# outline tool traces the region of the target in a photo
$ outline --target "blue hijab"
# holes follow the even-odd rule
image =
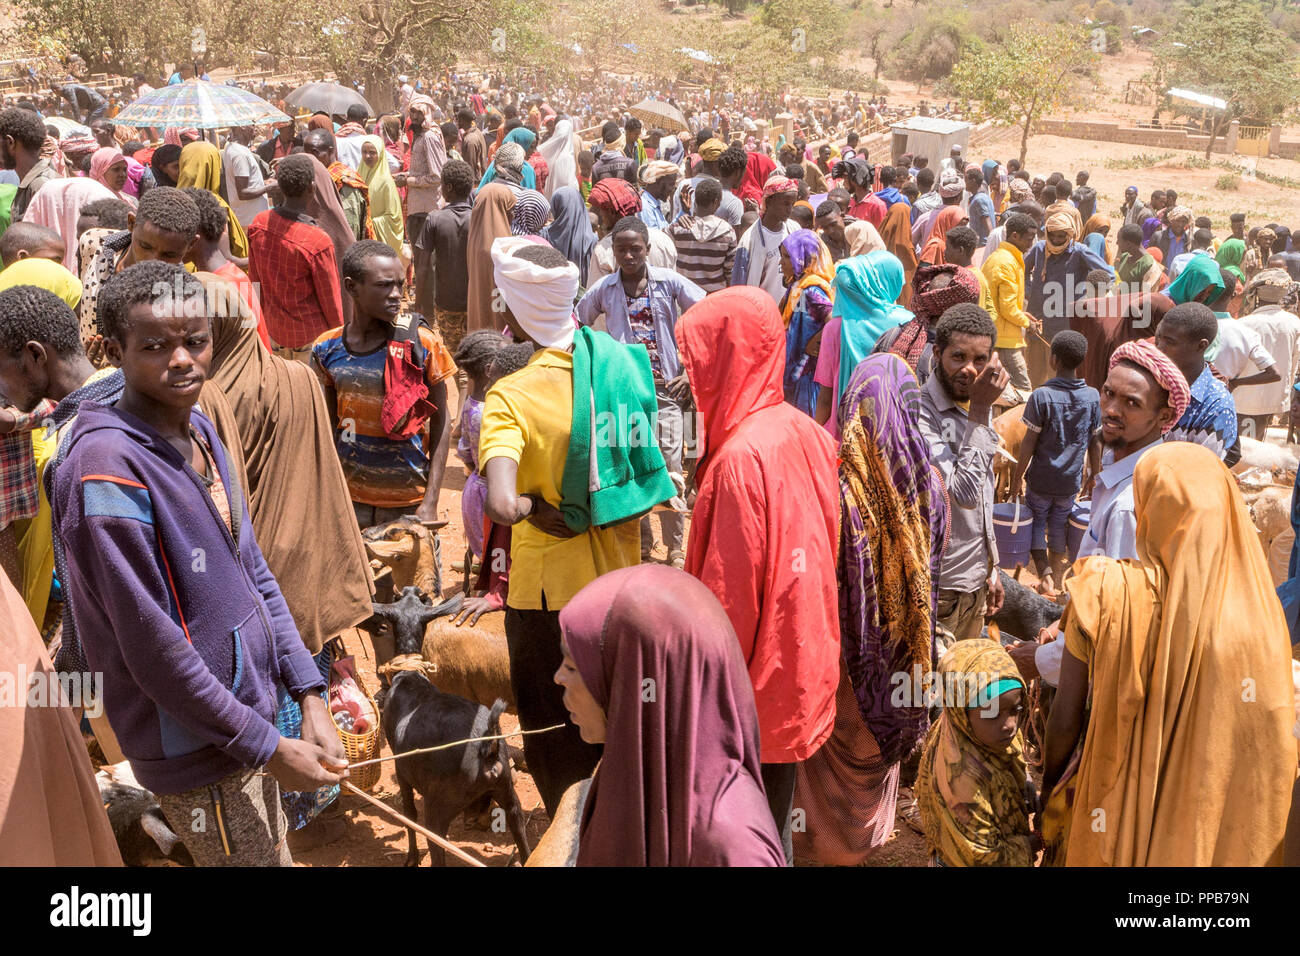
[[[588,280],[588,269],[591,252],[597,241],[597,237],[591,226],[586,206],[578,189],[573,187],[563,187],[555,190],[550,202],[552,222],[542,230],[541,236],[579,268],[580,286],[586,288]]]
[[[840,358],[833,408],[837,408],[840,397],[858,364],[870,354],[876,343],[885,332],[912,319],[914,314],[895,303],[906,281],[903,265],[897,257],[885,250],[878,250],[846,259],[837,265],[833,282],[834,302],[832,317],[841,317]]]

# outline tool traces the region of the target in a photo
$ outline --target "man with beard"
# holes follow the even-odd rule
[[[1010,379],[993,350],[998,331],[988,313],[970,302],[953,305],[941,317],[935,330],[933,373],[921,388],[920,429],[947,488],[951,510],[949,541],[937,576],[937,616],[940,625],[956,640],[978,637],[985,617],[996,614],[1003,603],[1003,590],[997,574],[997,552],[992,519],[993,494],[992,460],[998,446],[998,436],[991,426],[991,408]]]
[[[1075,560],[1095,555],[1118,559],[1139,560],[1133,478],[1140,457],[1160,445],[1189,407],[1190,393],[1186,379],[1172,360],[1147,339],[1120,344],[1111,357],[1109,371],[1101,392],[1101,426],[1098,435],[1103,446],[1101,468],[1093,481],[1091,518]],[[1008,651],[1028,680],[1038,676],[1054,687],[1060,675],[1064,638],[1059,632],[1054,640],[1040,645],[1028,640]]]

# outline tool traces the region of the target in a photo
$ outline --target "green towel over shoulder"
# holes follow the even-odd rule
[[[563,475],[561,508],[568,526],[576,532],[617,524],[642,515],[678,494],[657,443],[657,402],[648,354],[644,346],[622,344],[607,334],[584,327],[576,331],[573,349],[573,410],[570,442]]]

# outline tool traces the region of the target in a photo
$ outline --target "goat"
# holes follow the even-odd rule
[[[523,863],[529,854],[524,817],[514,787],[508,748],[503,739],[470,743],[395,761],[403,814],[416,819],[415,791],[419,791],[424,805],[424,825],[433,832],[446,837],[454,817],[492,797],[502,809]],[[380,693],[382,727],[392,752],[400,754],[468,738],[500,735],[500,716],[506,704],[498,699],[490,709],[459,696],[440,691],[420,671],[402,671],[393,675],[390,685]],[[408,828],[407,866],[418,866],[419,858],[415,830]],[[445,866],[445,850],[428,841],[431,866]]]

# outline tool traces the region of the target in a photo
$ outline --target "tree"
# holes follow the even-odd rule
[[[789,44],[793,52],[821,61],[822,66],[833,66],[843,45],[842,38],[846,17],[843,8],[831,0],[766,0],[756,19],[758,23],[778,34],[782,42]]]
[[[1184,87],[1222,99],[1227,107],[1212,118],[1205,157],[1209,159],[1215,141],[1234,119],[1246,118],[1265,124],[1276,121],[1296,105],[1298,97],[1294,81],[1297,65],[1294,43],[1274,26],[1257,3],[1240,0],[1208,0],[1197,4],[1185,3],[1180,9],[1173,29],[1155,51],[1155,67],[1173,87]]]
[[[872,76],[875,87],[879,87],[880,77],[887,55],[905,28],[902,19],[886,12],[885,8],[870,4],[859,11],[848,30],[849,35],[859,38],[861,52],[872,60],[873,66]]]
[[[971,29],[969,16],[965,9],[953,5],[929,9],[915,18],[894,49],[893,67],[903,78],[915,81],[919,92],[925,82],[938,80],[947,76],[963,54],[976,39]]]
[[[990,41],[981,49],[968,49],[955,66],[947,83],[957,96],[972,101],[983,115],[1003,123],[1020,125],[1022,129],[1020,160],[1024,162],[1027,152],[1027,143],[1034,121],[1072,102],[1080,95],[1080,85],[1092,81],[1099,57],[1091,50],[1088,35],[1076,24],[1062,23],[1054,25],[1016,26]]]

